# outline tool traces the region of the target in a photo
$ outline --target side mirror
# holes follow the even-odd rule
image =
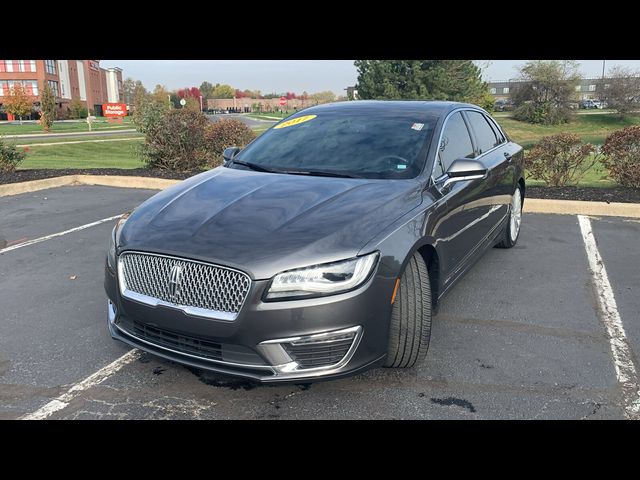
[[[487,169],[481,161],[472,159],[461,158],[454,161],[450,166],[445,175],[441,177],[444,181],[442,188],[457,182],[470,180],[483,179],[487,173]]]
[[[224,150],[223,155],[223,159],[225,167],[238,153],[242,150],[238,147],[229,147]]]

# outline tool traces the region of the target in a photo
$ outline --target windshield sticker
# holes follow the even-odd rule
[[[279,124],[273,127],[275,129],[279,129],[288,127],[300,124],[311,120],[317,117],[317,115],[305,115],[307,116],[303,116],[292,119]]]
[[[411,129],[418,131],[420,131],[423,129],[424,125],[424,123],[413,123],[413,126],[412,124]]]
[[[398,164],[397,166],[396,164],[396,168],[399,170],[403,170],[407,168],[407,165],[402,164]]]

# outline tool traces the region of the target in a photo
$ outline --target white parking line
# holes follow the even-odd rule
[[[640,419],[640,389],[636,370],[632,358],[631,350],[621,318],[618,311],[617,305],[604,263],[597,246],[589,217],[578,215],[579,222],[590,267],[596,288],[596,294],[601,313],[601,317],[608,335],[617,378],[622,390],[625,415],[630,419]]]
[[[44,419],[50,416],[54,413],[67,407],[72,400],[82,392],[99,384],[117,372],[126,365],[138,359],[142,352],[134,348],[110,364],[104,367],[80,382],[74,385],[65,393],[59,396],[34,412],[25,415],[19,418],[22,420],[39,420]]]
[[[106,218],[84,225],[77,227],[61,232],[45,236],[13,245],[2,249],[0,249],[0,254],[13,250],[27,246],[39,243],[57,237],[89,228],[107,222],[120,218],[123,215],[121,214]]]

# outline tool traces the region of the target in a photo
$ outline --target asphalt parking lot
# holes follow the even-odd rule
[[[304,385],[262,386],[243,380],[189,369],[135,350],[115,366],[111,365],[130,350],[110,338],[106,323],[106,298],[102,287],[104,258],[114,217],[138,205],[155,191],[93,186],[71,186],[0,198],[0,419],[15,419],[41,412],[42,418],[61,419],[464,419],[623,419],[628,403],[597,299],[598,289],[591,272],[577,215],[525,214],[519,244],[512,250],[492,249],[446,297],[435,320],[427,361],[409,371],[377,369],[346,379]],[[605,217],[589,219],[626,334],[631,360],[637,364],[640,336],[640,220]]]

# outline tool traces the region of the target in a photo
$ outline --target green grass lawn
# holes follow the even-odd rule
[[[22,169],[45,168],[50,169],[85,168],[139,168],[145,166],[135,152],[135,148],[139,141],[113,141],[115,142],[90,143],[48,146],[31,146],[26,158],[18,167]]]
[[[598,144],[602,144],[607,136],[614,131],[632,125],[640,124],[640,116],[633,116],[623,119],[613,114],[594,114],[576,115],[570,123],[552,126],[536,125],[515,120],[504,112],[500,112],[495,115],[496,120],[512,139],[527,149],[531,147],[544,136],[562,133],[573,133],[579,135],[583,141]]]
[[[26,134],[45,133],[41,125],[35,123],[11,124],[4,123],[0,125],[0,135],[15,135]],[[125,117],[122,124],[112,123],[108,123],[104,117],[99,117],[92,123],[92,131],[101,130],[108,130],[129,129],[134,127],[131,121],[131,117]],[[50,133],[81,132],[88,132],[89,130],[86,120],[77,123],[65,122],[54,122],[51,129]]]
[[[608,171],[604,168],[600,162],[597,162],[591,169],[587,171],[584,177],[580,181],[578,185],[584,187],[588,187],[607,188],[616,186],[616,183],[608,177]],[[535,180],[527,176],[526,181],[527,186],[545,186],[544,182],[539,180]]]

